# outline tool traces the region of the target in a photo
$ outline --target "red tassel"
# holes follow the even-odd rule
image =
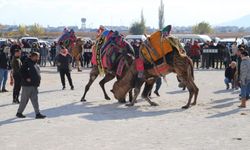
[[[141,58],[137,58],[135,61],[136,65],[136,70],[139,71],[144,71],[144,63],[142,59]]]

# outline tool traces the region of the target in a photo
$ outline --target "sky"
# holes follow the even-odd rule
[[[67,26],[74,25],[81,26],[81,18],[87,18],[86,26],[94,28],[100,25],[104,25],[121,26],[119,25],[130,26],[135,21],[140,19],[141,10],[143,10],[144,16],[146,20],[146,25],[157,28],[158,26],[158,9],[160,4],[160,0],[0,0],[0,24],[13,24],[17,25],[22,24],[28,25],[38,23],[44,26]],[[218,25],[222,23],[242,17],[250,14],[250,0],[172,0],[163,0],[165,7],[165,24],[171,24],[177,26],[187,26],[196,24],[202,21],[206,21],[213,25]]]

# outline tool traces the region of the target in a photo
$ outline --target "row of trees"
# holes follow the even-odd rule
[[[10,37],[26,36],[28,35],[31,36],[35,36],[37,37],[42,36],[46,33],[45,32],[44,28],[40,25],[36,23],[30,26],[20,25],[18,26],[18,30],[16,31],[8,32],[4,34],[5,36]],[[0,36],[2,36],[4,35],[0,33]],[[0,28],[4,28],[1,26],[0,24]]]
[[[146,30],[146,24],[144,16],[142,10],[141,15],[141,20],[133,23],[132,24],[129,31],[131,34],[138,35],[144,34]],[[192,27],[192,32],[195,34],[207,34],[212,33],[214,32],[212,26],[208,23],[204,21],[197,24]],[[160,5],[158,11],[158,28],[160,29],[164,28],[165,18],[164,12],[165,12],[163,0],[161,0]]]
[[[18,34],[21,36],[28,35],[26,34],[33,36],[42,36],[45,32],[44,28],[40,25],[36,23],[32,25],[28,27],[27,27],[24,25],[19,25],[18,30]]]

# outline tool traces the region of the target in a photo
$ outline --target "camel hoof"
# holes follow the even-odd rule
[[[195,103],[190,104],[193,106],[194,106],[197,104]]]
[[[122,104],[126,103],[126,100],[122,100],[118,101],[118,102]]]
[[[111,98],[109,97],[105,97],[106,100],[111,100]]]
[[[160,105],[154,102],[153,103],[152,101],[151,106],[158,106]]]
[[[133,100],[129,100],[130,104]],[[138,103],[137,99],[134,103]]]
[[[81,102],[86,102],[86,99],[82,98],[84,99],[81,99]]]
[[[128,107],[131,107],[135,105],[131,103],[130,103],[125,105]]]
[[[185,106],[183,106],[182,109],[188,109],[190,107],[187,105]]]

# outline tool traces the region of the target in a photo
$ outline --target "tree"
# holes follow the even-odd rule
[[[32,36],[39,36],[43,35],[45,31],[44,32],[44,28],[40,25],[36,23],[30,27],[29,32]]]
[[[137,21],[133,23],[132,24],[129,30],[130,33],[134,35],[140,35],[145,33],[146,27],[145,22],[146,22],[144,18],[143,11],[142,9],[141,14],[141,18],[140,22]]]
[[[163,0],[161,0],[161,1],[158,12],[159,22],[158,21],[159,29],[162,29],[164,26],[165,21],[164,16],[164,5]]]
[[[20,36],[22,36],[26,35],[27,31],[27,30],[25,25],[19,25],[18,30],[18,34],[19,32]]]
[[[193,26],[192,28],[192,32],[195,34],[209,34],[213,32],[213,30],[210,24],[206,22],[202,21],[204,22],[200,22],[200,23]]]

